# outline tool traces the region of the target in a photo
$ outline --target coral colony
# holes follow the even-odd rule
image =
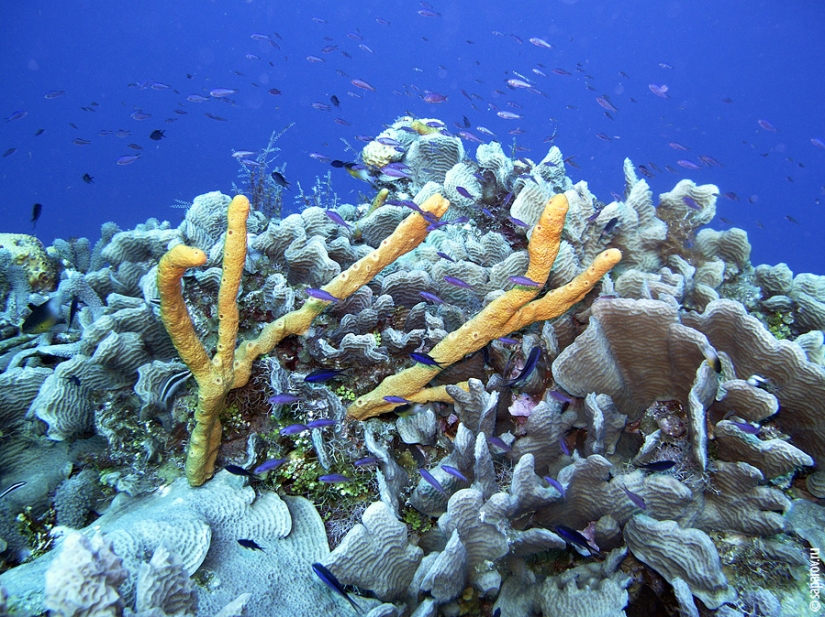
[[[785,265],[752,267],[746,233],[701,228],[714,217],[717,187],[683,180],[657,200],[627,160],[624,193],[606,204],[565,176],[565,161],[555,146],[541,162],[507,157],[498,143],[480,144],[472,159],[439,122],[404,117],[365,146],[358,164],[340,164],[372,181],[376,193],[363,204],[341,204],[325,189],[300,212],[280,219],[279,179],[260,170],[251,198],[210,193],[195,198],[178,229],[153,219],[131,231],[107,224],[94,248],[86,239],[59,240],[46,249],[30,236],[2,234],[0,281],[3,297],[1,538],[5,570],[0,576],[2,612],[20,615],[306,615],[437,616],[625,615],[625,608],[667,615],[801,615],[806,610],[811,562],[825,540],[825,343],[825,277],[792,273]]]

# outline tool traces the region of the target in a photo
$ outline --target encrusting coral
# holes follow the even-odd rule
[[[482,348],[494,339],[505,336],[538,321],[556,318],[582,299],[592,288],[622,257],[618,249],[608,249],[597,256],[587,270],[562,287],[549,292],[538,300],[534,300],[547,280],[559,249],[568,203],[564,194],[558,194],[548,201],[538,222],[534,227],[529,245],[529,266],[524,276],[535,284],[517,285],[494,300],[458,329],[452,332],[430,351],[430,355],[437,366],[419,363],[384,380],[381,385],[349,406],[348,413],[351,417],[361,420],[387,412],[397,405],[386,401],[385,396],[400,396],[414,402],[425,402],[437,400],[453,401],[443,387],[425,389],[426,384],[441,370]]]
[[[161,317],[182,359],[190,369],[198,384],[198,405],[195,415],[196,424],[191,437],[187,455],[186,474],[191,485],[198,486],[207,481],[213,474],[221,438],[220,414],[229,390],[245,385],[249,380],[252,364],[257,357],[270,351],[287,335],[305,333],[315,318],[332,302],[311,297],[301,308],[287,314],[265,327],[256,339],[244,342],[235,350],[238,327],[237,296],[246,256],[246,220],[249,214],[249,200],[239,194],[229,205],[227,231],[224,249],[223,273],[218,298],[218,342],[215,355],[211,360],[196,333],[181,293],[181,279],[187,268],[204,265],[208,258],[203,251],[183,245],[174,246],[159,262],[157,280],[161,303]],[[345,299],[371,280],[388,265],[423,242],[432,223],[420,213],[412,213],[378,247],[321,288],[339,300]],[[440,218],[448,208],[450,202],[435,194],[419,207],[430,218]]]

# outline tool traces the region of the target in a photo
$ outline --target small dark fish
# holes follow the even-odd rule
[[[336,95],[332,95],[330,98],[330,102],[336,107],[340,107],[340,101]]]
[[[91,141],[81,138],[76,138],[71,142],[75,145],[87,145],[91,144]]]
[[[42,213],[43,206],[39,203],[34,203],[32,210],[32,216],[31,221],[33,225],[33,229],[35,228],[36,224]]]
[[[459,479],[466,483],[469,483],[469,480],[457,469],[451,466],[445,465],[441,465],[441,468],[447,473]]]
[[[34,136],[38,136],[42,135],[45,131],[45,129],[41,129],[43,128],[39,129],[34,133]]]
[[[646,505],[642,497],[632,492],[622,485],[619,486],[627,496],[633,503],[633,504],[642,509],[646,511]]]
[[[419,292],[419,295],[426,300],[432,302],[436,304],[442,304],[445,302],[435,295],[431,293],[427,292]]]
[[[82,177],[83,181],[87,183],[88,184],[92,184],[93,182],[93,177],[89,175],[91,174],[85,173]]]
[[[334,473],[330,474],[319,476],[318,481],[325,483],[341,483],[350,482],[351,478],[348,477],[341,474]]]
[[[279,435],[286,436],[296,434],[309,430],[309,426],[302,424],[293,424],[283,428],[279,430]]]
[[[394,404],[409,404],[412,402],[407,399],[403,397],[399,396],[390,395],[383,397],[386,402]]]
[[[227,121],[227,119],[223,117],[219,116],[206,112],[205,111],[205,116],[209,117],[211,119],[218,121]]]
[[[12,155],[13,154],[17,151],[17,148],[12,147],[12,148],[7,149],[3,155],[4,159],[5,158]]]
[[[328,292],[322,289],[310,288],[306,288],[305,291],[308,295],[314,298],[324,301],[336,303],[339,299]]]
[[[589,541],[578,531],[569,527],[561,525],[555,525],[555,532],[567,542],[578,546],[588,551],[592,554],[597,553],[590,545]]]
[[[432,476],[432,474],[422,467],[418,469],[418,470],[423,479],[432,486],[441,494],[446,498],[449,498],[446,492],[436,478]]]
[[[155,130],[148,136],[153,140],[158,141],[165,137],[165,130]]]
[[[602,231],[602,236],[611,234],[617,225],[619,221],[619,217],[613,217],[606,223]]]
[[[510,276],[509,279],[512,282],[518,285],[533,287],[541,287],[541,284],[526,277],[522,276]]]
[[[455,286],[460,287],[467,289],[473,289],[471,285],[460,279],[456,277],[448,276],[443,276],[444,280],[448,283]]]
[[[566,497],[565,496],[565,492],[563,486],[555,479],[549,476],[544,476],[544,480],[559,492],[562,498]]]
[[[254,473],[246,469],[239,466],[232,464],[223,466],[225,470],[234,475],[246,477],[254,477]]]
[[[379,459],[373,456],[369,456],[358,460],[352,464],[357,467],[361,467],[378,463]]]
[[[254,469],[254,474],[262,474],[268,471],[274,470],[281,465],[289,460],[288,458],[278,458],[269,460],[263,463]]]
[[[324,383],[337,377],[344,372],[344,370],[330,369],[316,369],[307,375],[304,379],[305,382],[314,383]]]
[[[263,551],[262,547],[257,544],[254,540],[248,539],[238,539],[237,542],[242,546],[249,549],[258,550]]]
[[[8,494],[26,485],[26,481],[19,481],[4,489],[0,494],[0,500]]]
[[[359,615],[363,615],[363,610],[349,595],[345,590],[343,586],[334,575],[326,567],[319,563],[313,563],[311,566],[314,573],[329,587],[337,593],[344,597],[357,612]]]
[[[672,468],[676,465],[676,462],[671,460],[664,460],[660,461],[656,461],[644,464],[635,464],[638,468],[654,472],[661,472],[666,471]]]
[[[291,190],[290,184],[281,173],[277,171],[273,171],[270,175],[277,185],[287,188]]]
[[[524,381],[535,369],[538,364],[542,351],[540,346],[538,345],[532,348],[525,362],[524,367],[518,376],[507,383],[508,386],[512,386],[521,381]]]
[[[23,118],[28,115],[28,112],[23,110],[19,110],[14,112],[4,120],[7,122],[19,120]]]
[[[785,215],[785,217],[784,218],[789,222],[793,224],[799,225],[799,222],[793,217],[789,215]]]
[[[425,353],[413,352],[409,354],[412,359],[417,362],[423,364],[440,368],[442,368],[440,364],[430,356]]]
[[[324,418],[308,422],[306,426],[310,429],[318,429],[333,426],[337,423],[334,419]]]
[[[304,399],[298,396],[287,393],[282,393],[272,396],[267,400],[272,404],[290,404],[299,402]]]

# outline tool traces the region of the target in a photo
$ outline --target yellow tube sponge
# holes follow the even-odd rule
[[[252,363],[261,355],[270,351],[287,335],[305,333],[312,322],[331,302],[310,297],[300,309],[291,312],[265,327],[256,339],[242,342],[236,350],[239,317],[237,305],[237,297],[246,255],[246,222],[249,212],[249,202],[244,196],[236,196],[229,205],[227,234],[224,248],[223,271],[218,298],[218,342],[215,355],[211,359],[196,334],[181,293],[181,278],[187,268],[205,265],[207,256],[201,250],[181,245],[176,246],[161,259],[158,269],[158,284],[161,302],[161,317],[182,359],[192,371],[198,384],[198,404],[195,414],[196,422],[187,452],[186,473],[190,485],[199,486],[212,477],[221,439],[219,415],[225,405],[225,397],[229,390],[244,386],[250,378]],[[377,248],[333,279],[323,289],[342,301],[369,282],[385,267],[422,243],[432,222],[416,212],[403,221]],[[438,219],[448,210],[449,202],[439,195],[434,195],[421,205],[421,210]]]
[[[195,425],[187,452],[186,473],[189,484],[199,486],[212,476],[221,438],[220,413],[223,409],[226,395],[234,383],[233,370],[234,349],[238,328],[237,296],[246,255],[247,230],[246,223],[250,207],[247,197],[237,195],[229,205],[227,232],[224,246],[223,273],[218,299],[218,341],[216,353],[211,360],[196,333],[181,293],[181,278],[187,268],[205,265],[207,257],[203,251],[183,245],[177,245],[161,258],[158,268],[158,283],[161,318],[180,356],[192,372],[198,384],[198,404],[195,414]]]
[[[418,213],[414,213],[401,222],[392,234],[383,240],[377,248],[344,271],[322,288],[338,299],[343,300],[372,280],[381,270],[401,256],[414,249],[426,239],[431,222]],[[243,343],[238,349],[235,359],[235,387],[240,387],[247,383],[250,375],[252,362],[258,357],[274,348],[282,339],[291,334],[302,334],[308,329],[312,322],[331,302],[310,297],[300,309],[291,312],[265,327],[256,339]],[[421,210],[439,218],[444,214],[449,206],[449,201],[438,195],[433,195],[420,206]]]
[[[387,377],[377,388],[353,402],[348,409],[348,415],[356,419],[363,420],[392,410],[395,405],[385,402],[384,396],[400,396],[414,401],[431,400],[426,386],[441,370],[483,347],[494,339],[505,336],[537,321],[551,319],[561,315],[586,295],[592,288],[622,257],[617,249],[608,249],[596,257],[588,269],[563,287],[549,292],[539,300],[534,300],[545,283],[559,250],[568,204],[564,194],[558,194],[548,201],[533,231],[528,248],[530,262],[525,276],[538,284],[538,287],[518,285],[492,301],[474,317],[448,335],[432,349],[429,355],[443,368],[419,363],[397,374]],[[432,395],[442,401],[444,394],[441,390],[432,390]]]

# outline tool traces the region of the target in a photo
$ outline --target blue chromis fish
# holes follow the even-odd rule
[[[254,477],[254,473],[244,468],[233,464],[229,464],[224,466],[225,470],[234,475],[237,475],[245,477]]]
[[[338,377],[345,370],[329,369],[317,369],[308,374],[304,379],[305,382],[314,383],[324,383]]]
[[[533,287],[541,287],[542,285],[538,282],[523,276],[510,276],[509,280],[517,285]]]
[[[363,610],[349,595],[345,590],[343,586],[338,580],[333,573],[329,571],[326,567],[321,564],[316,562],[311,565],[313,571],[320,580],[330,588],[345,598],[356,611],[360,615],[364,615]]]
[[[310,288],[306,288],[305,292],[310,296],[317,299],[329,302],[337,303],[340,299],[334,296],[330,293],[322,289]]]
[[[646,505],[642,497],[626,488],[625,486],[621,485],[619,486],[633,504],[641,509],[646,510]]]
[[[311,421],[306,424],[307,428],[312,429],[318,429],[333,426],[337,423],[336,420],[329,418],[323,418]]]
[[[559,492],[562,498],[566,497],[565,496],[565,492],[563,487],[559,481],[549,476],[544,476],[544,480],[551,486]]]
[[[419,292],[420,296],[426,300],[434,303],[435,304],[444,304],[444,301],[435,295],[428,292],[422,291]]]
[[[348,477],[341,474],[333,473],[319,476],[318,479],[320,482],[329,484],[350,482],[352,479]]]
[[[446,498],[449,498],[446,492],[442,486],[435,477],[422,467],[418,469],[419,472],[423,479],[432,486],[442,495]]]
[[[440,364],[429,355],[425,353],[414,352],[409,355],[415,362],[435,367],[442,368]]]
[[[469,483],[469,481],[464,474],[463,474],[457,469],[451,466],[445,465],[441,465],[441,468],[447,473],[453,476],[466,483]]]
[[[279,434],[283,436],[291,435],[300,433],[309,430],[308,426],[304,424],[293,424],[283,428],[279,430]]]
[[[353,463],[354,466],[359,467],[375,464],[379,463],[379,459],[373,456],[369,456],[358,460]]]
[[[287,393],[280,393],[273,396],[268,399],[269,402],[274,405],[289,404],[299,402],[304,399],[301,397]]]
[[[266,461],[254,469],[254,474],[261,474],[275,469],[281,465],[289,460],[288,458],[280,458],[276,459],[271,459]]]
[[[537,345],[538,346],[533,347],[527,357],[524,367],[518,376],[506,383],[508,386],[512,386],[524,380],[535,370],[541,355],[541,347]]]
[[[333,222],[350,230],[350,225],[343,219],[339,213],[330,209],[326,209],[325,213]]]

